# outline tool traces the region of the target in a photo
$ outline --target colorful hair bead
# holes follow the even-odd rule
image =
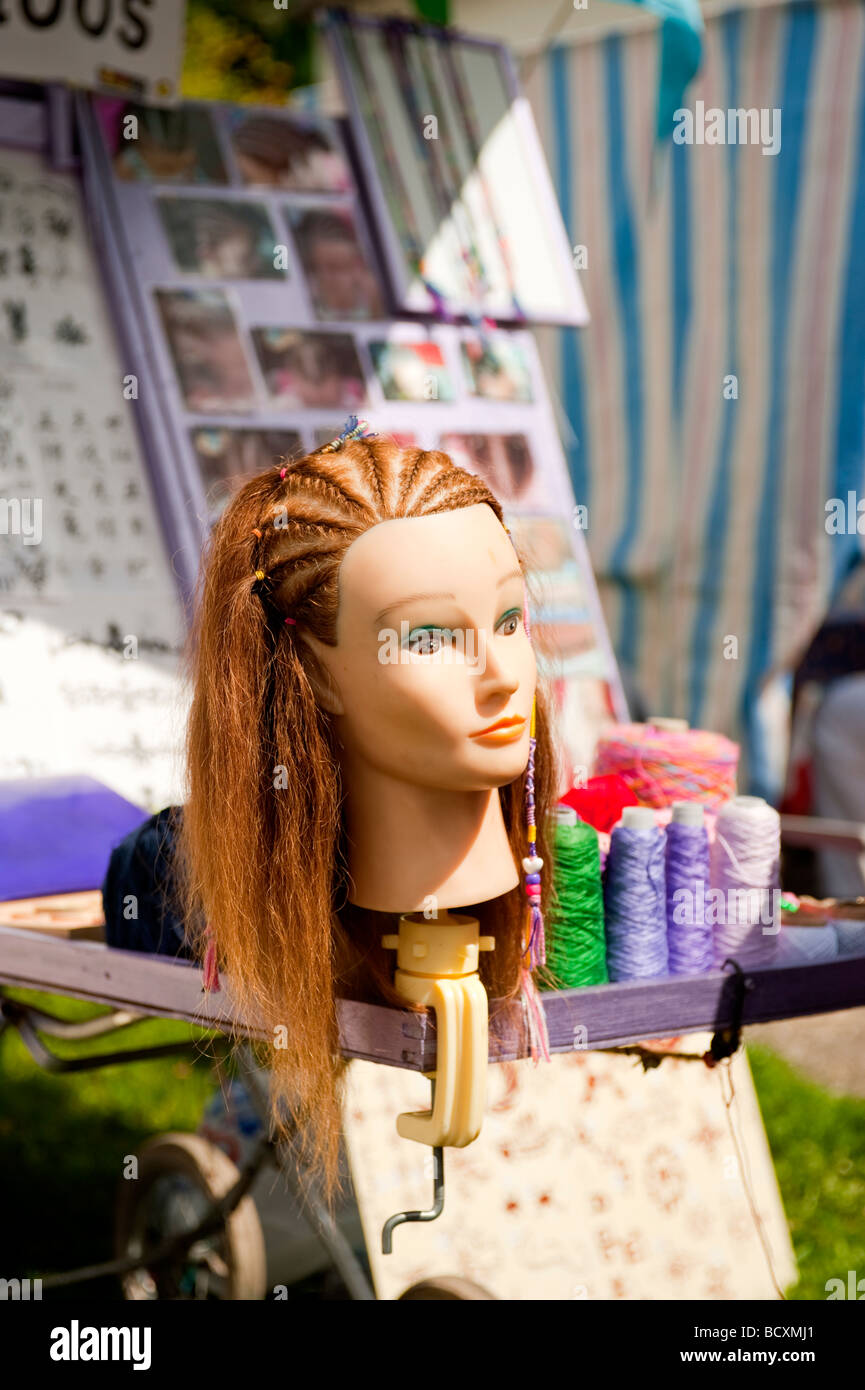
[[[344,444],[356,439],[377,437],[376,432],[370,430],[367,422],[363,420],[358,420],[358,416],[352,415],[347,418],[345,427],[339,435],[318,451],[322,453],[337,452]]]

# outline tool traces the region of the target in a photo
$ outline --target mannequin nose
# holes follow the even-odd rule
[[[516,692],[520,683],[514,667],[510,663],[503,660],[495,651],[495,638],[488,637],[479,653],[477,673],[478,689],[478,697],[487,700],[494,696],[507,697]]]

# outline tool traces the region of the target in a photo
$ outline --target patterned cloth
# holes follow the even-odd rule
[[[429,1083],[417,1075],[365,1062],[351,1062],[345,1116],[346,1141],[378,1297],[390,1300],[421,1278],[455,1275],[474,1280],[502,1300],[777,1299],[772,1274],[783,1289],[797,1278],[788,1232],[747,1063],[742,1053],[714,1072],[699,1063],[668,1060],[646,1074],[633,1058],[578,1051],[534,1067],[530,1062],[491,1065],[484,1128],[468,1148],[445,1150],[445,1210],[429,1225],[402,1225],[394,1231],[393,1254],[381,1256],[381,1224],[396,1211],[428,1207],[432,1190],[431,1150],[396,1136],[395,1119],[400,1111],[429,1108]],[[737,1143],[747,1156],[744,1169],[770,1254],[767,1258],[737,1155]],[[699,1052],[709,1046],[708,1034],[683,1039],[681,1050]],[[736,1095],[729,1113],[724,1104],[732,1075]]]

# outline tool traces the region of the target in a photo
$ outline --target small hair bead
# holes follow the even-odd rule
[[[263,581],[266,577],[266,573],[262,570],[255,570],[255,578],[260,581]]]
[[[286,617],[283,622],[287,625],[296,625],[297,620],[291,617]]]
[[[287,467],[283,467],[280,471],[280,479],[284,481],[287,471]]]
[[[262,538],[262,531],[258,528],[253,528],[252,534],[253,534],[260,539]]]
[[[320,448],[318,452],[325,453],[338,452],[344,445],[357,439],[376,438],[377,434],[369,429],[368,423],[364,420],[358,420],[358,416],[350,415],[347,420],[344,428],[338,436]]]

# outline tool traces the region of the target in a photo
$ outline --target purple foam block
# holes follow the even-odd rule
[[[0,901],[101,888],[112,849],[132,830],[146,820],[149,814],[96,780],[85,775],[0,782]]]

